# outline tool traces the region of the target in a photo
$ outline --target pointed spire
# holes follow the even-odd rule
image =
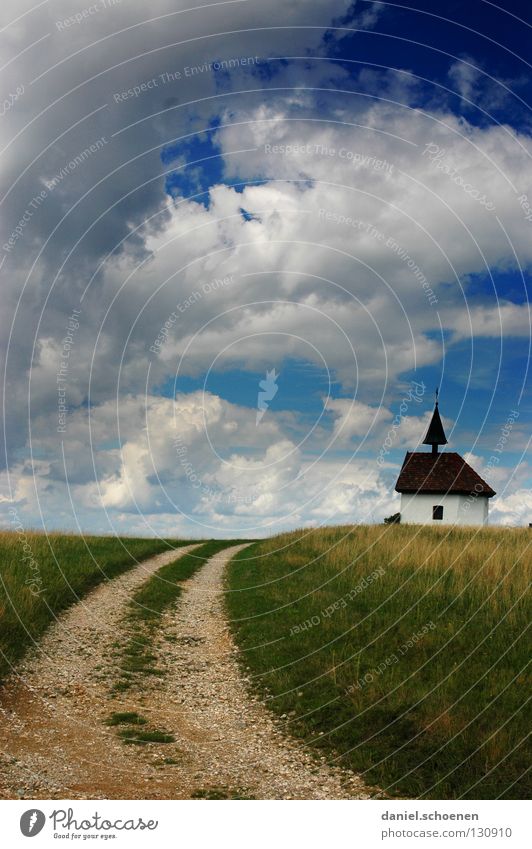
[[[440,416],[438,406],[438,401],[439,391],[437,387],[434,412],[426,435],[423,444],[427,444],[432,446],[432,454],[438,454],[438,445],[442,445],[447,444],[447,441]]]

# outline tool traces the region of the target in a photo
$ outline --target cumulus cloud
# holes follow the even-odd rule
[[[295,3],[226,2],[209,6],[208,14],[182,3],[118,4],[76,17],[69,3],[56,1],[36,7],[4,4],[6,88],[18,94],[0,126],[3,151],[1,258],[6,279],[2,333],[6,372],[6,489],[32,522],[39,522],[43,499],[56,522],[71,526],[73,512],[85,526],[184,531],[248,529],[253,532],[321,521],[382,518],[394,503],[391,474],[374,462],[411,376],[444,364],[447,354],[467,340],[529,339],[530,318],[524,290],[498,299],[489,288],[490,274],[529,268],[532,258],[530,227],[522,197],[532,179],[530,136],[503,125],[475,126],[435,97],[428,108],[418,109],[421,83],[408,73],[351,69],[327,59],[330,46],[346,37],[345,27],[373,27],[382,11],[374,4],[342,0]],[[211,388],[211,380],[282,369],[287,361],[302,362],[326,376],[330,388],[323,415],[310,436],[302,410],[270,411],[257,429],[253,400]],[[431,412],[413,408],[395,432],[394,450],[416,446]],[[462,62],[451,67],[448,76],[463,98],[474,97],[486,80]],[[69,316],[75,308],[79,322],[68,343]],[[66,397],[67,425],[61,430],[60,399]]]
[[[119,527],[124,516],[129,515],[134,525],[142,516],[155,529],[163,519],[193,535],[244,532],[263,534],[276,530],[348,516],[367,521],[384,512],[389,501],[389,491],[373,461],[340,459],[331,454],[317,463],[306,457],[297,443],[286,436],[275,414],[266,416],[257,428],[254,410],[230,403],[210,393],[194,392],[171,398],[123,397],[117,410],[112,402],[103,403],[90,413],[79,410],[71,416],[69,450],[63,466],[39,461],[32,464],[18,464],[13,470],[13,500],[19,509],[35,521],[43,504],[63,519],[68,513],[69,493],[75,503],[75,518],[82,527],[93,510],[106,516],[110,527]],[[52,443],[50,437],[37,431],[36,440],[43,450]],[[94,465],[87,464],[82,445],[90,445]],[[45,419],[36,425],[45,428]]]

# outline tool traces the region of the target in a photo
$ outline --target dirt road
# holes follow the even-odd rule
[[[240,547],[231,548],[211,558],[193,578],[186,582],[176,608],[162,615],[154,650],[161,675],[140,677],[126,693],[114,693],[121,651],[127,640],[123,612],[132,593],[158,568],[190,550],[190,546],[152,558],[126,574],[99,587],[59,618],[41,642],[39,650],[30,655],[0,691],[0,797],[5,798],[246,798],[323,799],[367,798],[369,794],[360,778],[316,759],[282,731],[267,709],[251,695],[237,661],[237,652],[226,620],[223,602],[223,574],[226,563]],[[106,722],[112,713],[134,711],[147,720],[146,727],[173,734],[175,742],[126,745]]]

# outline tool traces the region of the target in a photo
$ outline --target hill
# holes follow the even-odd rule
[[[351,526],[294,532],[256,543],[232,561],[228,580],[227,605],[234,633],[257,688],[293,733],[335,762],[362,773],[366,782],[383,788],[389,795],[425,798],[522,798],[530,794],[525,782],[530,759],[525,750],[527,735],[527,633],[530,617],[525,604],[530,578],[530,532],[526,529],[436,529],[419,526]]]

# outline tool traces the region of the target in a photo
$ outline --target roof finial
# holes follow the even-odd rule
[[[435,394],[435,402],[436,406],[438,406],[439,392],[439,387],[436,387]]]

